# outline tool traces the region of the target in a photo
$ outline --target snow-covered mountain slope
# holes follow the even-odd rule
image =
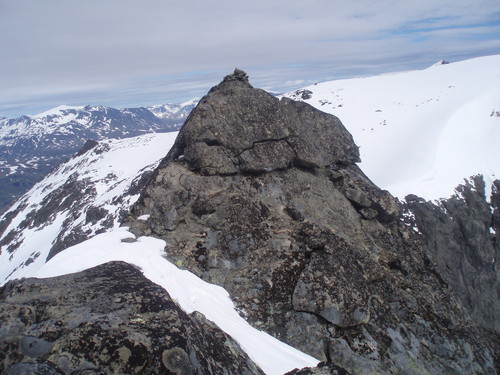
[[[172,120],[180,120],[184,121],[195,106],[199,100],[199,98],[194,98],[190,100],[179,104],[170,104],[156,105],[148,106],[147,109],[151,111],[156,117],[160,118],[164,118]]]
[[[16,155],[21,156],[29,153],[35,148],[41,148],[56,153],[67,148],[81,147],[81,139],[122,138],[146,133],[172,131],[182,125],[176,120],[171,121],[168,125],[147,108],[118,109],[101,106],[94,106],[76,107],[60,106],[50,110],[34,116],[23,116],[19,118],[3,120],[0,124],[0,145],[4,154],[9,155]],[[176,113],[179,111],[172,111],[168,113]]]
[[[291,98],[304,101],[323,111],[336,115],[351,133],[360,149],[363,171],[378,185],[400,198],[412,193],[431,200],[451,196],[455,187],[467,177],[482,173],[488,186],[500,176],[500,54],[447,64],[438,63],[424,70],[406,72],[370,77],[325,82],[312,85],[284,95]]]
[[[87,151],[73,158],[60,166],[18,200],[3,216],[0,222],[0,284],[9,279],[31,275],[44,264],[47,258],[66,248],[105,230],[119,225],[117,220],[122,210],[126,210],[138,197],[140,189],[158,163],[166,154],[174,142],[177,132],[151,134],[127,139],[102,141],[95,145],[90,144]]]
[[[199,310],[237,340],[250,356],[269,374],[281,374],[296,367],[310,366],[316,363],[315,359],[304,355],[249,327],[238,315],[224,290],[204,283],[186,271],[180,271],[165,259],[165,242],[145,236],[136,239],[126,228],[118,228],[120,213],[126,211],[137,198],[141,188],[152,175],[152,171],[171,148],[176,134],[172,133],[161,134],[157,133],[128,139],[103,141],[97,144],[88,141],[84,150],[57,169],[34,187],[0,218],[0,285],[9,279],[34,276],[45,277],[74,272],[111,260],[122,260],[139,266],[146,276],[166,289],[186,311]],[[406,272],[405,265],[396,256],[385,269],[389,272]],[[154,215],[149,216],[141,214],[137,221],[154,225]],[[167,178],[159,172],[156,180],[162,179],[168,189],[172,186]],[[392,142],[401,141],[402,131],[387,138]],[[301,213],[296,210],[296,214],[289,214],[290,220],[299,221]],[[312,90],[318,85],[311,88],[311,93],[304,91],[295,94],[314,98]],[[359,339],[372,343],[373,339],[369,335]],[[348,108],[346,96],[341,108]],[[178,214],[164,211],[165,217]],[[371,212],[365,210],[367,222]],[[377,135],[378,128],[369,133]],[[58,111],[69,111],[73,109],[63,108]],[[366,163],[370,155],[363,155]],[[390,125],[380,125],[380,130]],[[393,161],[395,166],[400,166],[397,161]],[[367,99],[366,106],[372,105]],[[437,66],[430,69],[441,69]]]
[[[156,132],[168,132],[178,130],[189,113],[196,103],[195,99],[180,105],[170,104],[141,108],[118,109],[101,106],[92,106],[78,107],[60,106],[34,116],[23,116],[18,118],[0,120],[0,210],[8,204],[14,197],[19,196],[26,191],[62,161],[65,160],[81,148],[87,139],[98,140],[113,138],[126,138]]]
[[[57,150],[59,145],[57,136],[76,135],[86,131],[93,136],[111,138],[123,138],[126,134],[139,133],[163,132],[177,130],[195,105],[198,100],[194,100],[180,104],[167,104],[148,107],[118,109],[104,106],[68,106],[62,105],[39,114],[32,116],[22,116],[18,118],[0,120],[0,146],[13,146],[19,143],[19,137],[32,140],[30,147],[39,146],[39,142],[49,142],[41,137],[54,136],[52,147]],[[9,150],[5,152],[21,154],[27,151],[22,150]]]

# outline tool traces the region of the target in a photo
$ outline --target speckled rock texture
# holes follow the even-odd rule
[[[292,371],[285,374],[286,375],[352,375],[344,369],[333,364],[324,362],[320,362],[315,368],[310,368],[296,369]]]
[[[122,262],[111,262],[79,273],[48,279],[27,279],[11,281],[0,289],[0,373],[11,375],[40,374],[56,375],[63,374],[174,374],[178,375],[233,374],[263,374],[232,339],[198,312],[188,315],[181,310],[164,289],[146,279],[137,268]]]
[[[249,84],[247,74],[237,69],[234,74],[225,77],[222,83],[211,89],[208,95],[204,97],[191,113],[181,131],[176,142],[169,155],[169,160],[184,156],[190,169],[198,171],[202,175],[231,175],[239,172],[257,174],[286,168],[292,165],[308,167],[318,167],[340,163],[348,164],[359,161],[359,151],[350,134],[336,117],[321,112],[306,104],[285,98],[280,101],[263,90],[255,89]]]
[[[208,92],[188,118],[173,148],[157,169],[126,222],[137,235],[151,235],[167,240],[166,253],[170,260],[203,278],[226,288],[245,317],[255,326],[308,353],[353,374],[494,374],[499,339],[495,332],[478,326],[471,320],[468,311],[443,278],[429,255],[423,236],[414,229],[415,222],[402,217],[404,207],[386,191],[379,190],[358,168],[359,154],[351,136],[336,117],[321,112],[306,104],[278,98],[251,86],[244,72],[237,70]],[[144,214],[151,215],[147,221],[135,219]]]

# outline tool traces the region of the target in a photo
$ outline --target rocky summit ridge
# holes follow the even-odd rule
[[[135,234],[159,237],[165,240],[169,259],[206,280],[226,288],[244,316],[255,326],[319,359],[339,366],[352,373],[458,374],[469,373],[495,373],[495,356],[498,352],[498,337],[492,329],[478,327],[463,304],[440,274],[424,237],[414,226],[415,220],[401,216],[406,208],[386,191],[382,191],[367,178],[355,163],[359,161],[358,147],[337,117],[320,112],[307,104],[284,98],[280,100],[262,90],[252,88],[244,71],[236,70],[205,95],[187,119],[173,147],[157,169],[132,210],[128,223]],[[149,214],[147,221],[135,219]]]
[[[500,251],[500,180],[493,185],[491,201],[486,201],[482,179],[478,176],[457,189],[457,195],[436,205],[411,195],[402,203],[373,184],[358,167],[359,149],[338,118],[316,110],[308,104],[274,96],[252,87],[245,72],[237,69],[209,92],[190,113],[168,155],[149,173],[139,168],[140,184],[134,184],[134,197],[141,196],[128,213],[115,218],[136,234],[153,236],[166,240],[165,257],[207,281],[225,287],[241,314],[253,325],[324,362],[315,368],[297,369],[290,374],[496,374],[498,370],[498,267],[496,261]],[[185,315],[163,289],[144,278],[136,268],[125,263],[112,262],[77,273],[46,280],[31,279],[13,280],[0,289],[0,372],[11,374],[39,373],[56,374],[151,373],[180,374],[262,374],[236,343],[200,314]],[[58,199],[43,198],[33,210],[46,212],[49,218],[72,212],[63,238],[73,238],[78,233],[77,218],[98,222],[92,207],[82,208],[47,184],[43,192]],[[46,233],[34,211],[15,230]],[[17,220],[18,211],[5,216],[0,223],[2,233]],[[100,145],[73,159],[82,168],[81,159],[95,157]],[[4,255],[17,255],[14,241],[5,239]],[[51,244],[64,252],[64,241],[58,237]],[[125,202],[126,190],[115,202]]]
[[[229,175],[239,173],[258,174],[286,168],[293,165],[309,168],[314,168],[337,164],[351,164],[359,160],[359,152],[349,133],[336,118],[315,110],[311,107],[289,99],[277,100],[263,90],[255,89],[250,85],[246,73],[237,69],[234,74],[227,76],[221,83],[210,90],[208,96],[191,112],[175,145],[166,160],[178,158],[183,154],[192,170],[198,170],[201,175]]]

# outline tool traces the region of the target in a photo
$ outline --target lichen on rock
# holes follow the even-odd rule
[[[253,88],[249,83],[244,72],[235,69],[235,73],[228,76],[218,85],[211,89],[208,95],[203,98],[192,112],[181,130],[177,141],[167,159],[176,159],[182,154],[187,161],[189,168],[207,175],[225,175],[239,172],[262,173],[285,168],[295,164],[308,168],[313,168],[342,163],[349,163],[359,161],[359,152],[353,141],[351,136],[336,117],[317,111],[307,104],[284,98],[280,100],[262,90]]]
[[[0,370],[2,374],[205,374],[263,374],[234,341],[200,313],[186,314],[170,297],[164,289],[145,278],[140,271],[133,266],[122,262],[111,262],[79,273],[46,279],[27,279],[10,281],[0,289]]]

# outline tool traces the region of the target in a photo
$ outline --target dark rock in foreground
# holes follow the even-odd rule
[[[336,365],[354,374],[378,373],[433,374],[495,373],[495,357],[498,353],[498,337],[494,332],[477,327],[462,304],[430,261],[424,238],[402,220],[400,204],[389,193],[376,187],[355,164],[359,159],[358,150],[350,135],[337,118],[321,112],[306,104],[286,99],[280,100],[250,85],[244,72],[236,70],[208,93],[188,117],[171,152],[160,165],[132,211],[133,217],[150,214],[148,222],[130,219],[132,230],[139,235],[151,235],[166,239],[168,258],[206,280],[225,287],[248,320],[255,326],[319,359]]]
[[[27,279],[12,281],[0,289],[0,373],[12,375],[31,374],[241,374],[263,374],[232,339],[198,312],[188,315],[181,310],[164,289],[146,279],[135,267],[122,262],[112,262],[79,273],[48,279]]]

